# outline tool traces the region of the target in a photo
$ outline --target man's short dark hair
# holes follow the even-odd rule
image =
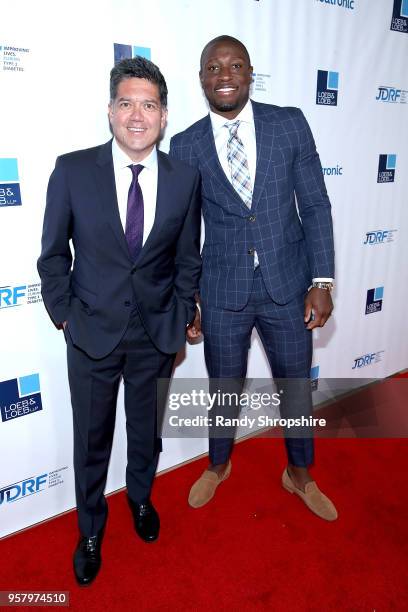
[[[167,109],[167,97],[168,89],[164,78],[158,67],[152,62],[141,56],[137,56],[131,59],[123,59],[111,70],[110,77],[110,99],[112,103],[117,96],[118,85],[124,80],[134,77],[144,79],[158,86],[160,102],[163,107]]]
[[[226,42],[233,43],[241,47],[247,60],[249,65],[251,65],[250,57],[248,51],[243,43],[239,40],[231,36],[227,35],[222,35],[213,39],[206,44],[201,54],[200,61],[200,72],[203,67],[203,61],[205,54],[209,47],[215,44]]]

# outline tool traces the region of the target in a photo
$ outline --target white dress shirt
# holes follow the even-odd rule
[[[254,187],[256,171],[256,138],[255,129],[252,106],[249,100],[237,117],[233,120],[227,120],[222,116],[211,111],[210,114],[216,149],[220,163],[228,180],[232,185],[232,180],[228,160],[227,149],[227,145],[229,138],[229,128],[225,125],[239,120],[240,122],[237,133],[243,144],[247,158],[249,172],[251,180],[252,191]]]
[[[157,151],[155,146],[151,153],[144,159],[137,163],[144,166],[138,177],[139,184],[143,195],[144,211],[143,245],[144,245],[152,229],[155,217],[156,207],[158,175],[158,170]],[[119,146],[115,139],[113,139],[112,146],[112,151],[116,189],[120,217],[124,233],[126,226],[126,221],[128,194],[132,179],[132,171],[129,165],[136,165]]]
[[[227,145],[229,137],[229,130],[226,124],[230,124],[233,121],[240,121],[237,133],[243,144],[247,158],[250,177],[253,191],[255,182],[256,170],[256,136],[252,105],[250,99],[234,120],[226,120],[226,118],[210,110],[210,116],[217,154],[221,165],[228,180],[232,185],[232,181],[228,159]],[[332,282],[333,278],[313,278],[313,282]],[[254,257],[254,264],[256,268],[259,264],[258,257],[255,250]]]

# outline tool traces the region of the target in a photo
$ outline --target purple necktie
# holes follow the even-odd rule
[[[144,212],[144,204],[142,191],[138,181],[138,176],[145,166],[141,165],[129,165],[132,172],[132,181],[129,189],[127,206],[126,225],[125,234],[130,254],[133,261],[135,262],[142,248],[143,242]]]

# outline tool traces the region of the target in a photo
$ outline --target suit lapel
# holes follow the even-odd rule
[[[210,174],[210,175],[227,194],[229,198],[233,198],[234,203],[247,210],[247,208],[227,178],[223,169],[220,163],[215,145],[210,116],[208,115],[205,119],[202,135],[198,137],[194,143],[194,148],[200,163],[201,168]]]
[[[124,253],[130,258],[128,247],[120,217],[118,205],[112,154],[112,141],[109,142],[101,146],[97,159],[96,166],[96,178],[99,189],[100,199],[104,215],[111,227]]]
[[[252,203],[251,209],[255,209],[264,188],[265,182],[268,176],[273,176],[271,169],[274,146],[275,134],[275,124],[268,122],[262,120],[256,103],[252,102],[256,139],[257,157],[255,181],[253,192]]]

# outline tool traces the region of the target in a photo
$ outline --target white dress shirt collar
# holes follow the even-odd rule
[[[113,138],[112,145],[112,154],[114,167],[118,169],[127,167],[130,165],[136,164],[131,159],[120,147],[117,142],[115,138]],[[155,145],[153,149],[144,159],[137,163],[142,165],[146,168],[150,170],[155,170],[157,167],[157,150]]]
[[[210,110],[210,118],[212,126],[213,132],[217,132],[224,127],[227,122],[230,123],[234,121],[239,121],[253,125],[254,123],[253,110],[250,98],[246,104],[236,118],[233,120],[226,119],[225,117]]]

